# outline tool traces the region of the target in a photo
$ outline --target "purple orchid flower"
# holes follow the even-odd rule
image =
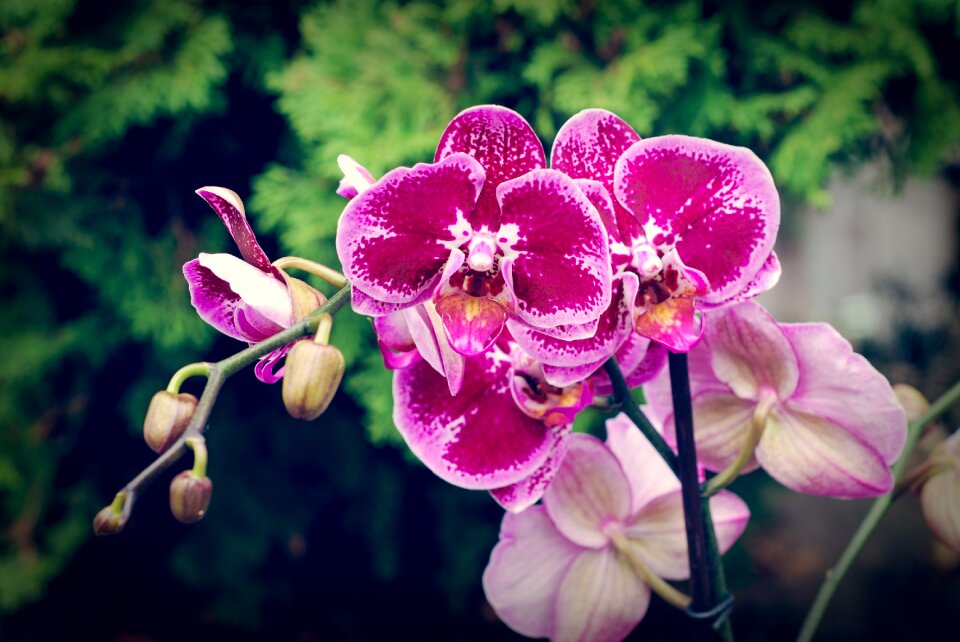
[[[511,110],[493,105],[470,108],[453,119],[441,137],[434,163],[394,169],[372,185],[365,184],[369,177],[348,162],[340,192],[351,199],[340,218],[336,244],[346,277],[353,283],[355,310],[376,317],[433,300],[451,347],[463,355],[481,354],[498,338],[508,317],[537,328],[570,337],[592,334],[598,318],[610,303],[610,265],[605,233],[596,208],[573,180],[559,171],[546,169],[542,145],[524,119]]]
[[[762,466],[777,481],[798,492],[843,498],[871,497],[888,492],[894,481],[889,466],[900,455],[906,436],[906,416],[888,381],[861,356],[831,326],[822,323],[778,324],[758,303],[748,302],[708,313],[703,343],[689,353],[696,446],[700,463],[708,470],[721,471],[737,460],[747,443],[756,443],[754,454],[746,463],[743,472]],[[662,375],[647,384],[646,393],[652,416],[663,421],[665,438],[672,444],[675,438],[669,381]]]
[[[192,304],[202,319],[224,334],[251,344],[261,341],[288,327],[325,302],[324,296],[301,280],[290,277],[272,265],[260,246],[246,218],[243,202],[235,192],[221,187],[203,187],[196,191],[218,214],[240,250],[242,260],[232,255],[203,253],[183,266],[183,273],[188,283]],[[277,366],[293,345],[292,343],[264,355],[255,368],[255,375],[264,383],[275,383],[283,377],[283,368]]]
[[[680,483],[632,423],[623,415],[607,421],[607,443],[585,434],[575,434],[552,483],[543,495],[543,503],[518,514],[505,514],[498,543],[493,550],[482,580],[486,596],[499,617],[514,630],[528,637],[546,637],[556,641],[614,642],[624,639],[643,617],[650,602],[651,584],[664,585],[658,578],[677,580],[689,577]],[[720,550],[726,551],[743,531],[750,514],[746,504],[732,493],[722,492],[710,500]]]
[[[677,352],[685,352],[695,345],[702,332],[702,308],[717,307],[748,299],[772,287],[780,277],[780,265],[772,249],[779,223],[779,198],[768,169],[751,151],[703,139],[681,136],[665,136],[643,140],[626,122],[606,110],[588,109],[569,119],[558,133],[551,154],[551,166],[576,179],[594,181],[608,196],[595,195],[592,200],[604,216],[610,241],[614,289],[624,300],[612,302],[608,315],[631,314],[635,330]],[[541,346],[527,346],[553,365],[563,365],[564,356],[548,339],[540,338]],[[611,346],[624,339],[621,334],[608,342]],[[608,322],[607,328],[620,328],[619,322]],[[610,207],[598,204],[605,199]]]
[[[549,483],[564,454],[575,414],[592,401],[592,394],[588,386],[578,382],[559,389],[546,383],[540,365],[504,334],[483,353],[467,358],[460,392],[451,397],[439,371],[425,360],[418,360],[394,373],[394,421],[410,449],[432,471],[447,482],[464,488],[489,490],[495,499],[509,511],[519,511],[536,502]]]

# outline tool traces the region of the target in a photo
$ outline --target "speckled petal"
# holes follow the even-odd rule
[[[749,150],[704,139],[676,135],[641,140],[630,147],[618,161],[615,171],[614,191],[617,200],[640,220],[650,241],[659,248],[675,247],[688,265],[704,272],[713,290],[704,298],[710,302],[725,300],[745,289],[770,255],[779,225],[780,215],[779,197],[767,167]]]
[[[777,254],[772,251],[762,266],[760,270],[742,291],[723,301],[711,302],[701,301],[701,306],[705,309],[723,307],[747,301],[771,289],[778,283],[782,273],[782,269]]]
[[[671,298],[650,307],[636,319],[635,328],[638,333],[662,345],[675,352],[687,352],[699,343],[703,332],[702,313],[698,310],[695,299],[685,297]]]
[[[462,387],[456,396],[451,396],[443,377],[424,361],[394,372],[394,421],[410,449],[430,470],[449,483],[465,488],[490,490],[518,482],[532,474],[543,465],[549,455],[553,440],[551,432],[543,423],[525,415],[516,407],[509,389],[510,361],[502,356],[496,357],[496,348],[466,360],[466,370]]]
[[[550,637],[553,630],[553,615],[561,582],[572,562],[583,550],[566,540],[553,525],[542,506],[534,506],[518,514],[506,513],[501,525],[498,544],[494,547],[483,575],[482,583],[486,597],[499,618],[515,631],[529,637]]]
[[[226,188],[208,186],[197,189],[196,193],[208,203],[220,217],[241,253],[245,261],[264,272],[271,272],[272,268],[268,258],[260,246],[246,218],[244,207],[242,201],[236,193]]]
[[[183,265],[183,274],[187,281],[192,304],[202,319],[219,331],[233,338],[243,341],[249,340],[236,326],[235,317],[236,310],[241,301],[240,297],[232,290],[227,282],[219,278],[210,270],[200,265],[199,259],[194,259]]]
[[[623,521],[629,514],[631,499],[628,481],[620,463],[611,451],[599,440],[589,435],[578,433],[571,438],[567,453],[553,481],[544,493],[543,502],[553,522],[566,537],[578,545],[590,548],[602,548],[610,542],[603,528],[608,521]]]
[[[411,168],[396,168],[347,204],[339,221],[336,243],[345,276],[365,293],[378,301],[413,304],[422,300],[422,295],[436,285],[437,280],[457,242],[454,232],[471,213],[484,180],[483,168],[466,154],[454,154],[435,164],[419,164]]]
[[[516,513],[526,510],[540,499],[547,487],[552,481],[566,453],[569,440],[572,434],[571,424],[565,424],[551,429],[551,434],[553,441],[549,454],[543,465],[530,475],[517,483],[500,488],[492,489],[489,493],[505,510]]]
[[[440,161],[454,154],[461,153],[467,154],[476,159],[486,172],[486,180],[471,219],[476,230],[484,224],[492,230],[497,229],[499,208],[495,194],[500,183],[521,176],[531,170],[546,167],[545,157],[542,145],[531,127],[518,113],[499,105],[482,105],[465,109],[451,121],[441,136],[435,156],[435,161]]]
[[[501,208],[501,219],[504,226],[515,226],[519,238],[512,246],[515,257],[504,263],[504,278],[516,298],[518,317],[533,326],[548,327],[563,324],[581,324],[597,319],[611,302],[611,271],[606,233],[596,209],[571,179],[554,170],[536,170],[519,178],[501,184],[497,192]]]
[[[226,282],[247,306],[255,310],[274,323],[282,327],[287,327],[292,323],[293,305],[287,285],[283,280],[275,277],[271,271],[265,272],[230,254],[214,254],[200,253],[198,260],[200,265],[209,270],[218,278]]]

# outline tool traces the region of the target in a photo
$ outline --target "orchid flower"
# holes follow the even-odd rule
[[[509,511],[519,511],[534,503],[544,491],[563,457],[576,413],[591,402],[592,394],[588,386],[578,382],[562,388],[546,384],[540,365],[505,335],[483,353],[467,358],[459,394],[450,395],[440,373],[424,359],[394,372],[394,421],[411,451],[432,471],[447,482],[464,488],[489,490],[495,499]]]
[[[479,355],[497,340],[508,317],[555,334],[585,336],[594,333],[597,319],[610,303],[610,264],[605,232],[596,208],[573,180],[559,171],[546,169],[542,145],[524,119],[513,111],[493,105],[470,108],[456,116],[443,133],[433,163],[394,169],[371,185],[359,166],[348,164],[340,193],[351,198],[340,218],[337,235],[337,248],[346,277],[352,282],[356,311],[378,317],[432,300],[450,345],[461,355]]]
[[[955,552],[960,553],[960,432],[956,432],[935,448],[929,460],[929,476],[923,484],[920,495],[924,517],[932,531],[943,544]]]
[[[688,353],[696,444],[699,461],[707,470],[726,471],[726,477],[761,466],[777,481],[798,492],[844,498],[871,497],[889,492],[894,480],[889,466],[899,456],[906,438],[906,416],[888,381],[861,356],[829,325],[820,323],[778,324],[758,303],[748,302],[708,313],[703,343]],[[662,419],[666,441],[675,440],[669,380],[663,374],[645,386],[653,417]]]
[[[686,598],[662,579],[679,580],[689,577],[683,509],[679,482],[649,443],[624,415],[607,421],[607,443],[585,434],[573,434],[566,454],[541,503],[518,514],[506,514],[482,581],[486,595],[498,616],[514,630],[528,637],[547,637],[555,641],[614,642],[625,638],[644,616],[650,602],[651,588],[679,607],[686,605]],[[710,499],[719,547],[726,552],[743,531],[750,514],[743,500],[726,491]]]
[[[594,181],[608,193],[612,209],[609,226],[613,279],[621,284],[619,292],[628,302],[636,331],[676,352],[685,352],[695,345],[703,331],[701,310],[742,301],[771,288],[779,278],[780,265],[772,249],[779,224],[779,198],[768,169],[751,151],[700,138],[672,135],[642,140],[630,126],[612,112],[589,108],[568,120],[557,135],[551,154],[551,166],[574,178]]]
[[[188,283],[192,304],[202,319],[224,334],[251,344],[261,341],[288,327],[322,304],[326,300],[318,291],[273,266],[259,244],[246,218],[243,202],[235,192],[221,187],[203,187],[196,191],[218,214],[240,250],[242,259],[223,253],[211,254],[203,253],[183,266],[183,273]],[[289,344],[264,355],[255,368],[255,376],[266,383],[275,383],[283,377],[283,368],[277,366],[293,345]]]

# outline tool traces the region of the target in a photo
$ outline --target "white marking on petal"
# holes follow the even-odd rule
[[[271,274],[264,272],[236,257],[228,254],[214,254],[200,253],[199,258],[200,265],[210,270],[215,276],[228,283],[231,289],[248,305],[279,325],[286,327],[291,326],[293,315],[292,301],[287,286],[279,281]]]

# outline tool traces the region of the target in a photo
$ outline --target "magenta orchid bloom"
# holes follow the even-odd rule
[[[394,373],[394,421],[410,449],[432,471],[447,482],[464,488],[489,490],[496,500],[509,511],[519,511],[536,502],[550,481],[563,456],[576,413],[591,402],[592,395],[588,387],[579,382],[561,389],[547,384],[538,363],[523,352],[517,344],[503,336],[484,353],[467,358],[460,391],[452,397],[439,371],[425,360],[419,360]]]
[[[960,432],[956,432],[934,449],[929,461],[932,468],[929,478],[923,484],[920,495],[924,517],[932,531],[943,544],[955,552],[960,553]]]
[[[651,597],[650,583],[659,578],[678,580],[689,577],[683,509],[679,482],[646,439],[624,415],[607,421],[607,443],[588,435],[574,434],[554,479],[543,495],[543,503],[518,514],[505,514],[498,541],[482,578],[486,597],[500,618],[514,630],[528,637],[547,637],[554,641],[615,642],[624,638],[643,618]],[[719,547],[725,552],[744,530],[750,512],[744,502],[730,492],[722,492],[710,500]]]
[[[203,187],[196,191],[218,214],[237,245],[243,259],[224,253],[211,254],[203,253],[183,266],[183,273],[188,283],[192,304],[202,319],[224,334],[251,344],[259,342],[288,327],[325,301],[323,295],[299,280],[288,276],[272,265],[260,246],[246,218],[243,203],[235,192],[221,187]],[[255,374],[262,382],[275,383],[283,377],[283,368],[276,368],[293,344],[289,344],[266,355],[256,365]]]
[[[610,303],[610,264],[605,232],[597,210],[574,180],[558,171],[546,169],[542,145],[522,116],[500,106],[484,106],[467,109],[452,120],[441,137],[434,163],[394,169],[370,186],[360,167],[345,161],[345,178],[339,193],[351,198],[338,225],[337,248],[345,274],[353,285],[355,310],[376,317],[433,300],[450,345],[462,355],[481,354],[499,337],[508,316],[530,326],[566,336],[582,336],[593,333],[598,318]]]
[[[842,498],[863,498],[887,493],[893,485],[893,477],[889,467],[901,453],[906,437],[906,415],[887,380],[829,325],[821,323],[779,324],[757,303],[747,302],[708,313],[703,343],[689,353],[689,362],[696,445],[699,461],[708,470],[721,471],[737,459],[754,430],[761,431],[754,454],[743,470],[748,471],[760,466],[782,484],[798,492]],[[669,380],[663,375],[646,385],[647,399],[654,417],[662,418],[665,436],[670,443],[675,439]]]
[[[704,139],[673,135],[642,140],[628,124],[611,112],[591,108],[571,117],[558,133],[551,155],[552,167],[574,178],[595,181],[607,192],[612,208],[609,226],[613,279],[621,281],[620,294],[627,299],[636,331],[680,353],[696,345],[702,332],[701,309],[731,304],[754,296],[775,285],[781,270],[772,249],[779,225],[779,198],[768,169],[751,151]]]

